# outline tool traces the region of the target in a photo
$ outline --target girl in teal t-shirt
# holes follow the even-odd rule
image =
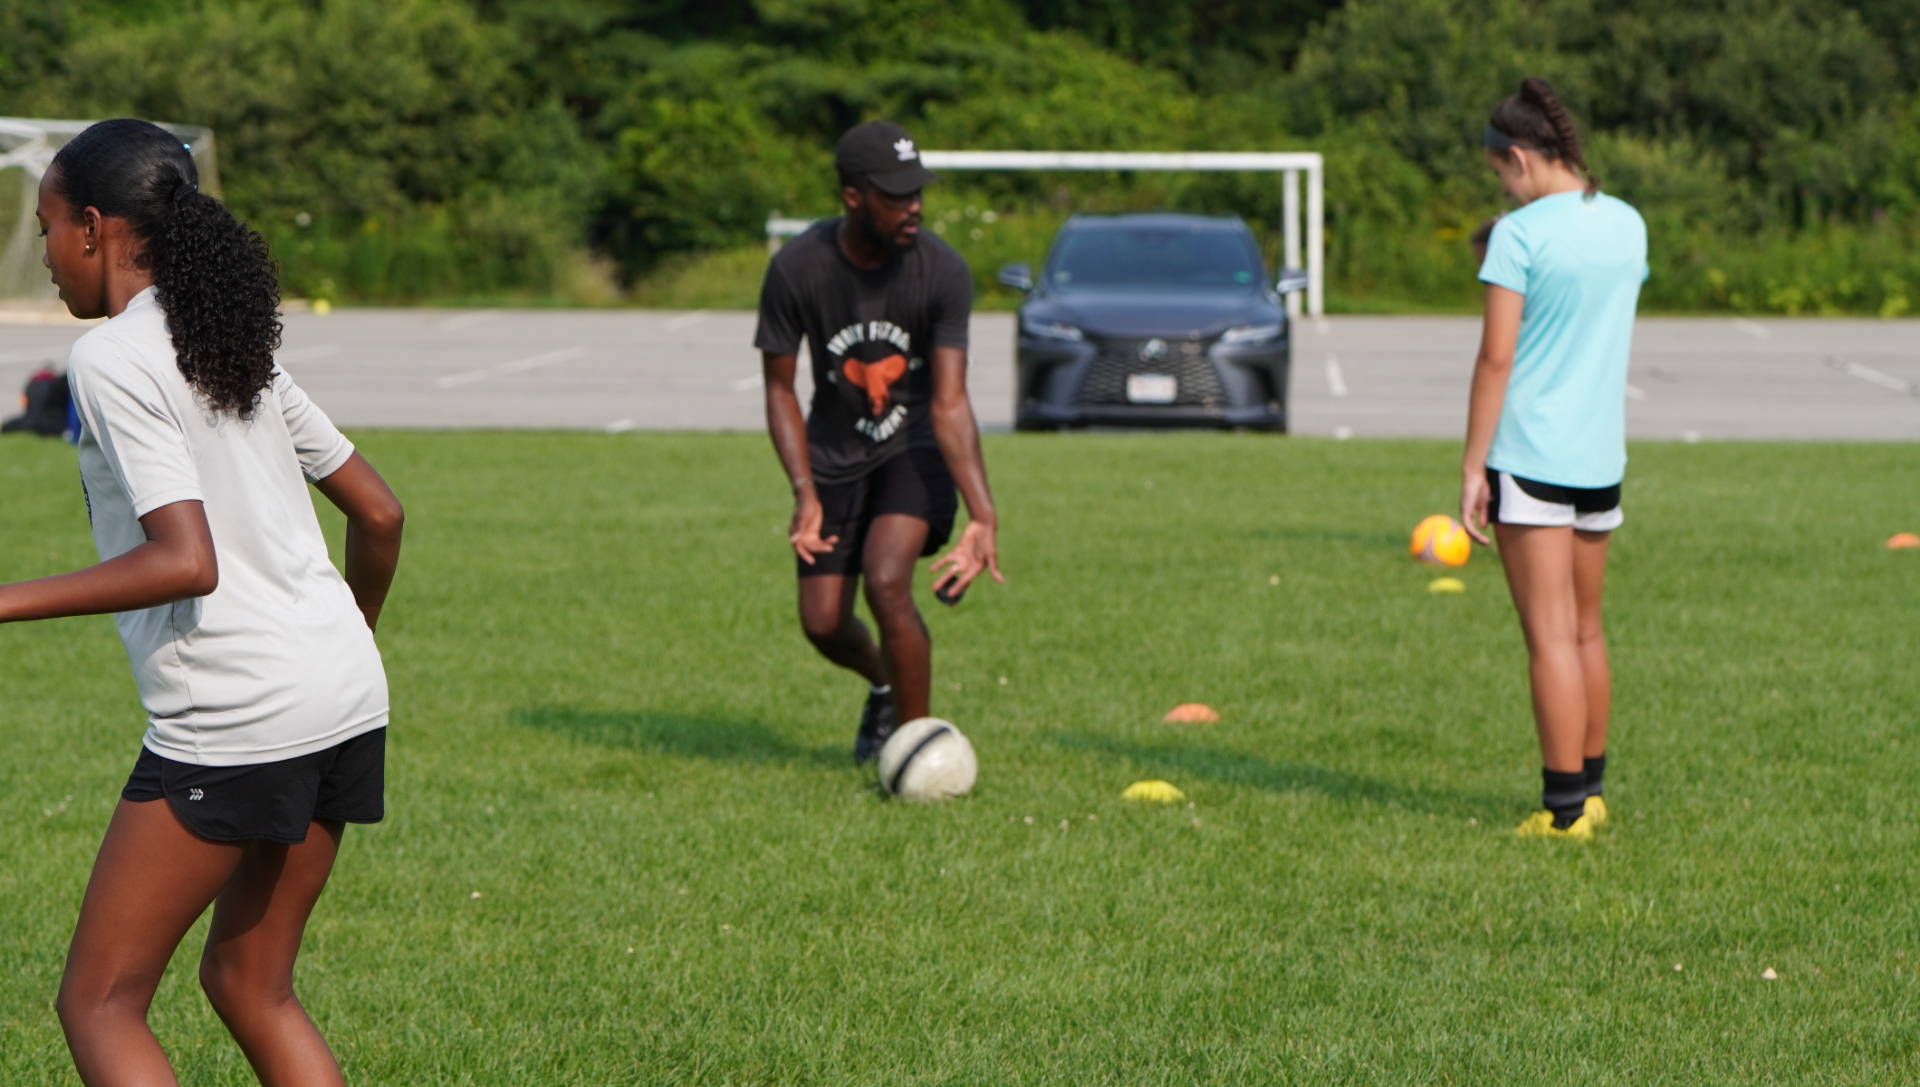
[[[1491,523],[1526,640],[1537,730],[1543,757],[1543,808],[1517,828],[1521,835],[1589,839],[1608,816],[1601,792],[1610,704],[1610,677],[1601,619],[1602,586],[1610,532],[1621,524],[1620,487],[1625,465],[1624,399],[1631,334],[1640,286],[1647,276],[1646,226],[1633,207],[1600,193],[1570,119],[1547,81],[1530,77],[1495,109],[1483,136],[1488,159],[1504,190],[1521,205],[1494,225],[1479,278],[1488,284],[1484,331],[1472,384],[1461,499],[1462,522],[1482,542]]]

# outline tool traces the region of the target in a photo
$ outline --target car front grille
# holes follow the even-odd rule
[[[1098,353],[1082,383],[1079,397],[1080,403],[1092,405],[1128,405],[1127,378],[1136,374],[1163,374],[1173,376],[1177,383],[1174,404],[1181,406],[1224,406],[1226,398],[1219,379],[1207,354],[1210,341],[1193,339],[1164,339],[1164,355],[1156,359],[1142,359],[1150,338],[1113,338],[1089,336]]]

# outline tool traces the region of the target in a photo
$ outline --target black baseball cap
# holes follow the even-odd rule
[[[869,121],[853,127],[842,136],[836,147],[836,167],[843,178],[863,177],[880,190],[894,196],[902,196],[918,190],[940,177],[922,165],[918,146],[903,127],[884,121]]]

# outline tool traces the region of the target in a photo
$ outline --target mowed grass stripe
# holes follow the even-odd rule
[[[1880,541],[1920,523],[1920,446],[1777,444],[1635,445],[1608,589],[1617,707],[1608,788],[1617,824],[1587,849],[1511,838],[1539,789],[1522,649],[1494,554],[1475,554],[1462,596],[1431,596],[1404,543],[1414,521],[1453,505],[1458,447],[1442,442],[1332,442],[1215,435],[989,435],[1008,586],[979,586],[951,613],[920,592],[936,642],[936,709],[970,734],[982,759],[976,796],[934,808],[885,802],[847,756],[863,690],[808,649],[795,621],[785,486],[760,435],[357,434],[409,507],[406,558],[380,634],[395,700],[387,823],[354,831],[309,933],[300,990],[357,1084],[633,1084],[1892,1083],[1916,1078],[1915,756],[1920,552],[1887,553]],[[90,860],[143,723],[110,619],[2,627],[0,800],[0,1081],[74,1083],[50,1004]],[[70,448],[20,438],[0,443],[0,578],[71,569],[93,557]],[[193,983],[197,930],[161,990],[153,1018],[188,1083],[253,1082]],[[1118,792],[1146,776],[1175,781],[1194,806],[1131,807]],[[1219,725],[1166,726],[1159,716],[1184,700],[1216,706]]]

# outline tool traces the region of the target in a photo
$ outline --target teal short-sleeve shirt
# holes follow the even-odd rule
[[[1503,217],[1493,231],[1478,279],[1522,294],[1525,299],[1516,356],[1487,466],[1521,477],[1573,488],[1609,487],[1622,481],[1625,466],[1624,399],[1632,332],[1640,287],[1648,276],[1646,228],[1636,209],[1613,197],[1572,192],[1542,197]]]

